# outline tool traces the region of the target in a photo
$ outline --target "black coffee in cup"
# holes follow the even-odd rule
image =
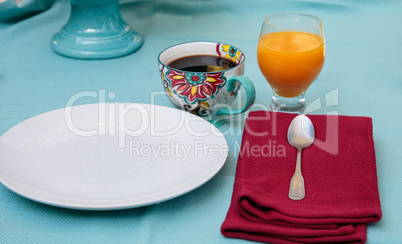
[[[191,56],[184,57],[174,60],[168,64],[169,67],[180,70],[184,71],[195,72],[213,72],[225,70],[235,67],[236,63],[224,57],[221,57],[209,55],[197,55]]]

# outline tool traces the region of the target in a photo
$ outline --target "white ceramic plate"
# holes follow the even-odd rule
[[[179,196],[198,187],[213,177],[222,167],[227,157],[228,148],[225,138],[215,127],[205,120],[183,111],[167,107],[133,103],[129,104],[117,103],[102,103],[69,107],[45,113],[29,119],[13,127],[0,138],[0,182],[14,192],[32,200],[55,206],[77,209],[94,210],[107,210],[131,208],[157,203]]]

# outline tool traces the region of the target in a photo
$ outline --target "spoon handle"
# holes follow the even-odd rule
[[[301,173],[301,149],[298,149],[297,156],[297,160],[295,172],[291,180],[289,194],[289,198],[293,200],[300,200],[304,198],[305,196],[305,192],[304,179]]]

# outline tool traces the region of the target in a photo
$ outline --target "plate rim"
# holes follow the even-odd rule
[[[105,200],[91,200],[83,199],[83,201],[68,201],[62,200],[69,197],[44,191],[35,187],[28,186],[4,174],[0,171],[0,183],[9,190],[20,196],[33,201],[56,207],[79,210],[90,210],[99,211],[118,210],[136,208],[156,204],[173,199],[186,194],[200,187],[209,181],[221,170],[228,158],[229,150],[227,150],[226,155],[222,156],[218,163],[203,171],[195,177],[179,183],[173,186],[148,195],[142,195],[141,197],[127,198],[109,201]],[[45,112],[29,118],[15,125],[0,136],[0,148],[3,143],[3,140],[15,129],[43,116],[62,111],[68,108],[79,107],[83,107],[86,109],[93,106],[98,106],[101,104],[122,104],[126,105],[133,104],[148,106],[150,110],[152,106],[175,111],[182,114],[187,114],[193,118],[197,118],[204,123],[208,123],[212,130],[213,126],[218,134],[224,140],[222,145],[228,147],[227,141],[224,135],[214,125],[203,118],[192,114],[186,111],[171,107],[161,105],[140,103],[133,103],[117,102],[109,103],[105,103],[93,103],[77,105],[69,107],[65,107]],[[30,190],[45,192],[44,196],[36,194],[30,194]],[[189,187],[182,186],[191,183]],[[163,197],[154,197],[161,194]],[[137,198],[143,199],[138,202]],[[174,188],[182,189],[178,191]],[[49,196],[53,198],[48,199]],[[79,198],[72,198],[73,200]],[[151,200],[144,200],[147,198]]]

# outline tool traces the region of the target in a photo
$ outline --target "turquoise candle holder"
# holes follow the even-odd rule
[[[118,0],[71,0],[71,13],[68,21],[59,32],[52,37],[51,42],[51,47],[57,53],[63,56],[81,59],[104,59],[120,57],[131,53],[139,49],[143,43],[143,38],[126,23],[122,18],[120,14]]]

